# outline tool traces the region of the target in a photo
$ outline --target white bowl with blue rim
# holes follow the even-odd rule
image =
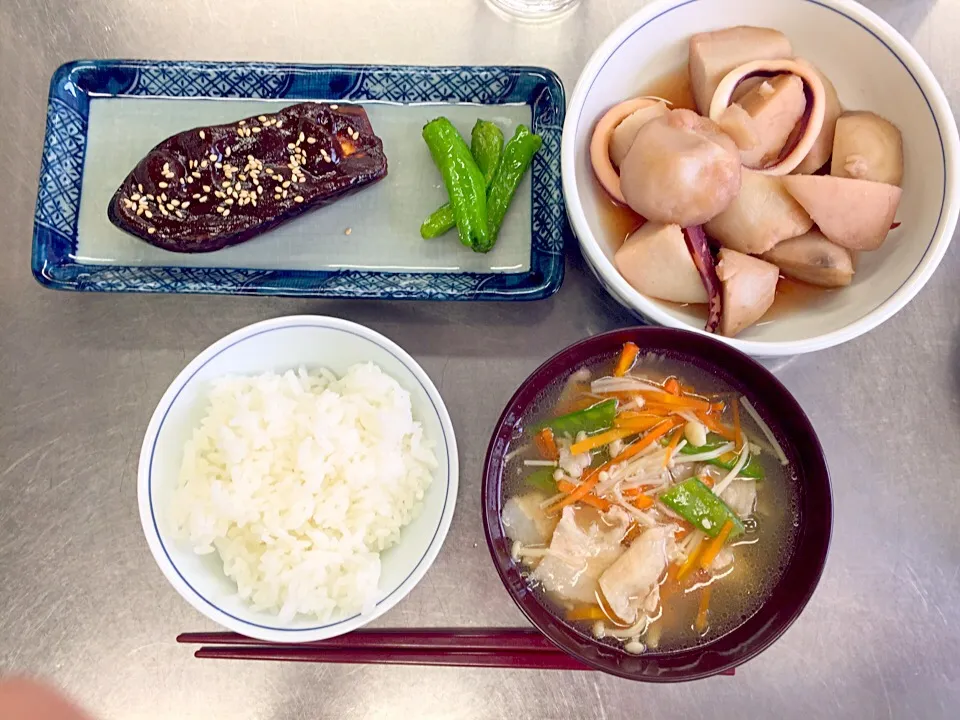
[[[795,52],[816,64],[834,83],[844,108],[870,110],[892,120],[903,133],[905,162],[904,193],[896,218],[902,224],[878,251],[860,254],[852,285],[837,291],[820,293],[816,298],[768,323],[762,321],[734,338],[718,338],[749,354],[764,357],[784,356],[818,350],[843,343],[875,328],[905,306],[925,286],[945,254],[956,227],[960,203],[960,141],[949,103],[933,74],[909,42],[878,16],[851,0],[666,0],[648,5],[620,25],[591,56],[572,94],[564,127],[561,153],[564,196],[570,221],[588,265],[611,296],[634,313],[655,324],[703,332],[702,317],[686,309],[642,295],[625,281],[613,264],[614,249],[606,235],[600,205],[604,201],[590,167],[588,146],[595,123],[610,106],[642,93],[643,89],[686,63],[689,37],[694,33],[739,25],[767,26],[784,32],[791,39]]]
[[[458,455],[452,422],[437,389],[415,360],[391,340],[363,326],[341,319],[316,316],[293,316],[261,322],[236,331],[205,349],[178,375],[163,396],[149,424],[141,451],[138,475],[138,499],[142,525],[150,549],[161,570],[180,595],[205,616],[224,627],[250,637],[277,642],[305,642],[337,636],[363,626],[396,605],[420,581],[438,555],[453,517],[458,485]],[[423,425],[425,436],[434,442],[438,468],[424,498],[422,513],[402,531],[399,543],[380,554],[382,567],[376,604],[370,611],[321,621],[301,614],[290,621],[279,621],[276,614],[255,610],[238,596],[235,583],[224,575],[218,554],[196,555],[187,540],[176,537],[171,521],[172,497],[177,484],[184,445],[203,415],[211,381],[227,375],[249,375],[271,371],[325,367],[340,375],[358,362],[374,362],[411,394],[414,418]]]

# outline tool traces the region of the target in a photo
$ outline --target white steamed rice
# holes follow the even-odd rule
[[[431,445],[413,417],[409,393],[373,363],[352,365],[340,380],[328,370],[223,378],[213,385],[206,414],[186,446],[172,511],[176,530],[198,554],[219,553],[226,575],[236,582],[239,595],[260,610],[276,612],[285,620],[302,613],[324,620],[367,610],[375,604],[381,568],[379,553],[398,542],[401,530],[421,512],[422,500],[438,464]]]

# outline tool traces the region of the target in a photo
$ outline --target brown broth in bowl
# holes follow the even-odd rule
[[[790,467],[782,465],[763,430],[750,418],[733,389],[698,368],[656,355],[644,355],[622,377],[613,377],[620,357],[610,357],[584,367],[547,388],[522,419],[508,453],[503,476],[503,527],[513,543],[513,554],[528,581],[552,612],[584,633],[636,653],[677,651],[706,643],[732,631],[757,612],[791,560],[799,518],[797,481]],[[716,540],[724,528],[704,530],[667,503],[692,476],[720,484],[732,471],[711,463],[730,461],[726,455],[703,462],[686,462],[703,452],[690,454],[687,439],[698,435],[686,427],[699,421],[692,407],[707,405],[706,420],[715,428],[744,438],[741,451],[751,457],[729,483],[753,483],[756,498],[734,512],[743,532],[723,543]],[[559,417],[594,409],[613,396],[618,400],[611,428],[594,427],[576,436],[564,432]],[[573,553],[578,534],[605,538],[603,548],[595,555]],[[556,512],[553,507],[591,482],[593,471],[603,470],[585,497]],[[560,461],[551,464],[540,425],[549,423]],[[629,497],[635,485],[651,503],[642,510],[630,499],[627,510],[620,499]],[[664,543],[649,543],[654,555],[645,557],[638,545],[648,530]],[[664,429],[663,422],[672,426],[631,458],[628,450]],[[585,453],[569,452],[573,444],[592,444],[594,437],[605,441]],[[721,442],[720,450],[730,442],[710,432],[705,447]],[[637,580],[645,563],[652,563],[647,584]],[[706,564],[702,558],[710,549],[719,549],[717,560]],[[640,390],[602,390],[632,384]],[[551,474],[557,487],[544,486],[544,479]],[[761,480],[743,479],[745,473],[764,476]],[[624,434],[648,422],[648,430]],[[615,485],[610,482],[617,472],[626,473]],[[605,572],[627,568],[618,578]],[[605,442],[619,428],[623,437]],[[624,619],[624,609],[637,613]],[[657,470],[667,452],[671,457]],[[598,571],[599,582],[588,581]],[[616,596],[607,599],[603,587]],[[725,493],[717,501],[726,506]]]
[[[640,227],[645,220],[630,208],[613,201],[594,176],[592,186],[597,198],[597,206],[603,233],[602,240],[614,254],[630,234]],[[782,319],[795,310],[810,306],[838,289],[822,288],[781,274],[777,285],[774,303],[758,323],[764,324]],[[656,97],[668,101],[672,108],[696,110],[696,104],[693,96],[687,65],[665,75],[653,82],[637,95]],[[706,323],[708,315],[707,305],[695,305],[686,304],[678,306],[692,311]],[[678,304],[667,301],[658,300],[669,306]]]

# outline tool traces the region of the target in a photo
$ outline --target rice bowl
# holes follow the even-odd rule
[[[194,608],[222,626],[251,637],[269,641],[304,642],[336,636],[362,626],[390,609],[416,585],[436,558],[452,519],[458,483],[458,457],[452,425],[439,393],[421,367],[392,341],[362,326],[336,318],[297,316],[262,322],[234,332],[203,351],[175,379],[158,404],[144,437],[138,473],[138,497],[142,526],[152,554],[169,582]],[[236,533],[240,524],[203,510],[192,521],[174,511],[185,449],[210,408],[211,388],[225,377],[241,378],[242,384],[259,375],[273,376],[271,382],[281,382],[285,372],[291,394],[324,385],[321,395],[335,385],[342,402],[328,397],[324,403],[363,405],[365,393],[357,395],[346,376],[351,367],[359,366],[350,377],[357,380],[372,362],[403,389],[392,400],[403,412],[403,394],[408,394],[411,422],[421,423],[423,442],[418,444],[412,423],[403,434],[414,467],[429,467],[429,482],[414,469],[413,491],[400,491],[397,519],[348,521],[314,509],[311,522],[331,528],[350,528],[373,542],[344,546],[379,554],[379,579],[371,596],[373,561],[342,576],[361,589],[354,592],[306,572],[311,590],[284,595],[285,572],[268,579],[232,566],[226,572],[215,540],[231,522]],[[304,508],[299,509],[300,517],[272,518],[269,523],[306,528]],[[356,492],[382,503],[378,483]],[[285,562],[280,554],[263,566],[274,574]],[[250,594],[242,598],[237,580],[242,574]],[[298,601],[310,595],[307,613],[296,611]],[[212,517],[227,525],[202,529]],[[385,404],[384,385],[372,391]],[[192,540],[178,536],[177,526],[185,528]],[[322,477],[333,488],[335,472]],[[301,366],[314,375],[300,375]],[[283,599],[294,599],[285,609]],[[207,550],[197,555],[194,546]],[[356,507],[369,508],[363,501]],[[271,599],[271,587],[278,593]]]

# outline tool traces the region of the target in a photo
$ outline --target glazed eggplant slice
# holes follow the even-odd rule
[[[251,117],[229,124],[196,128],[174,135],[153,148],[125,179],[109,203],[108,216],[113,224],[151,244],[170,251],[187,253],[210,252],[241,243],[305,212],[327,204],[382,179],[387,174],[387,161],[380,138],[376,135],[362,106],[302,102],[273,114]]]

